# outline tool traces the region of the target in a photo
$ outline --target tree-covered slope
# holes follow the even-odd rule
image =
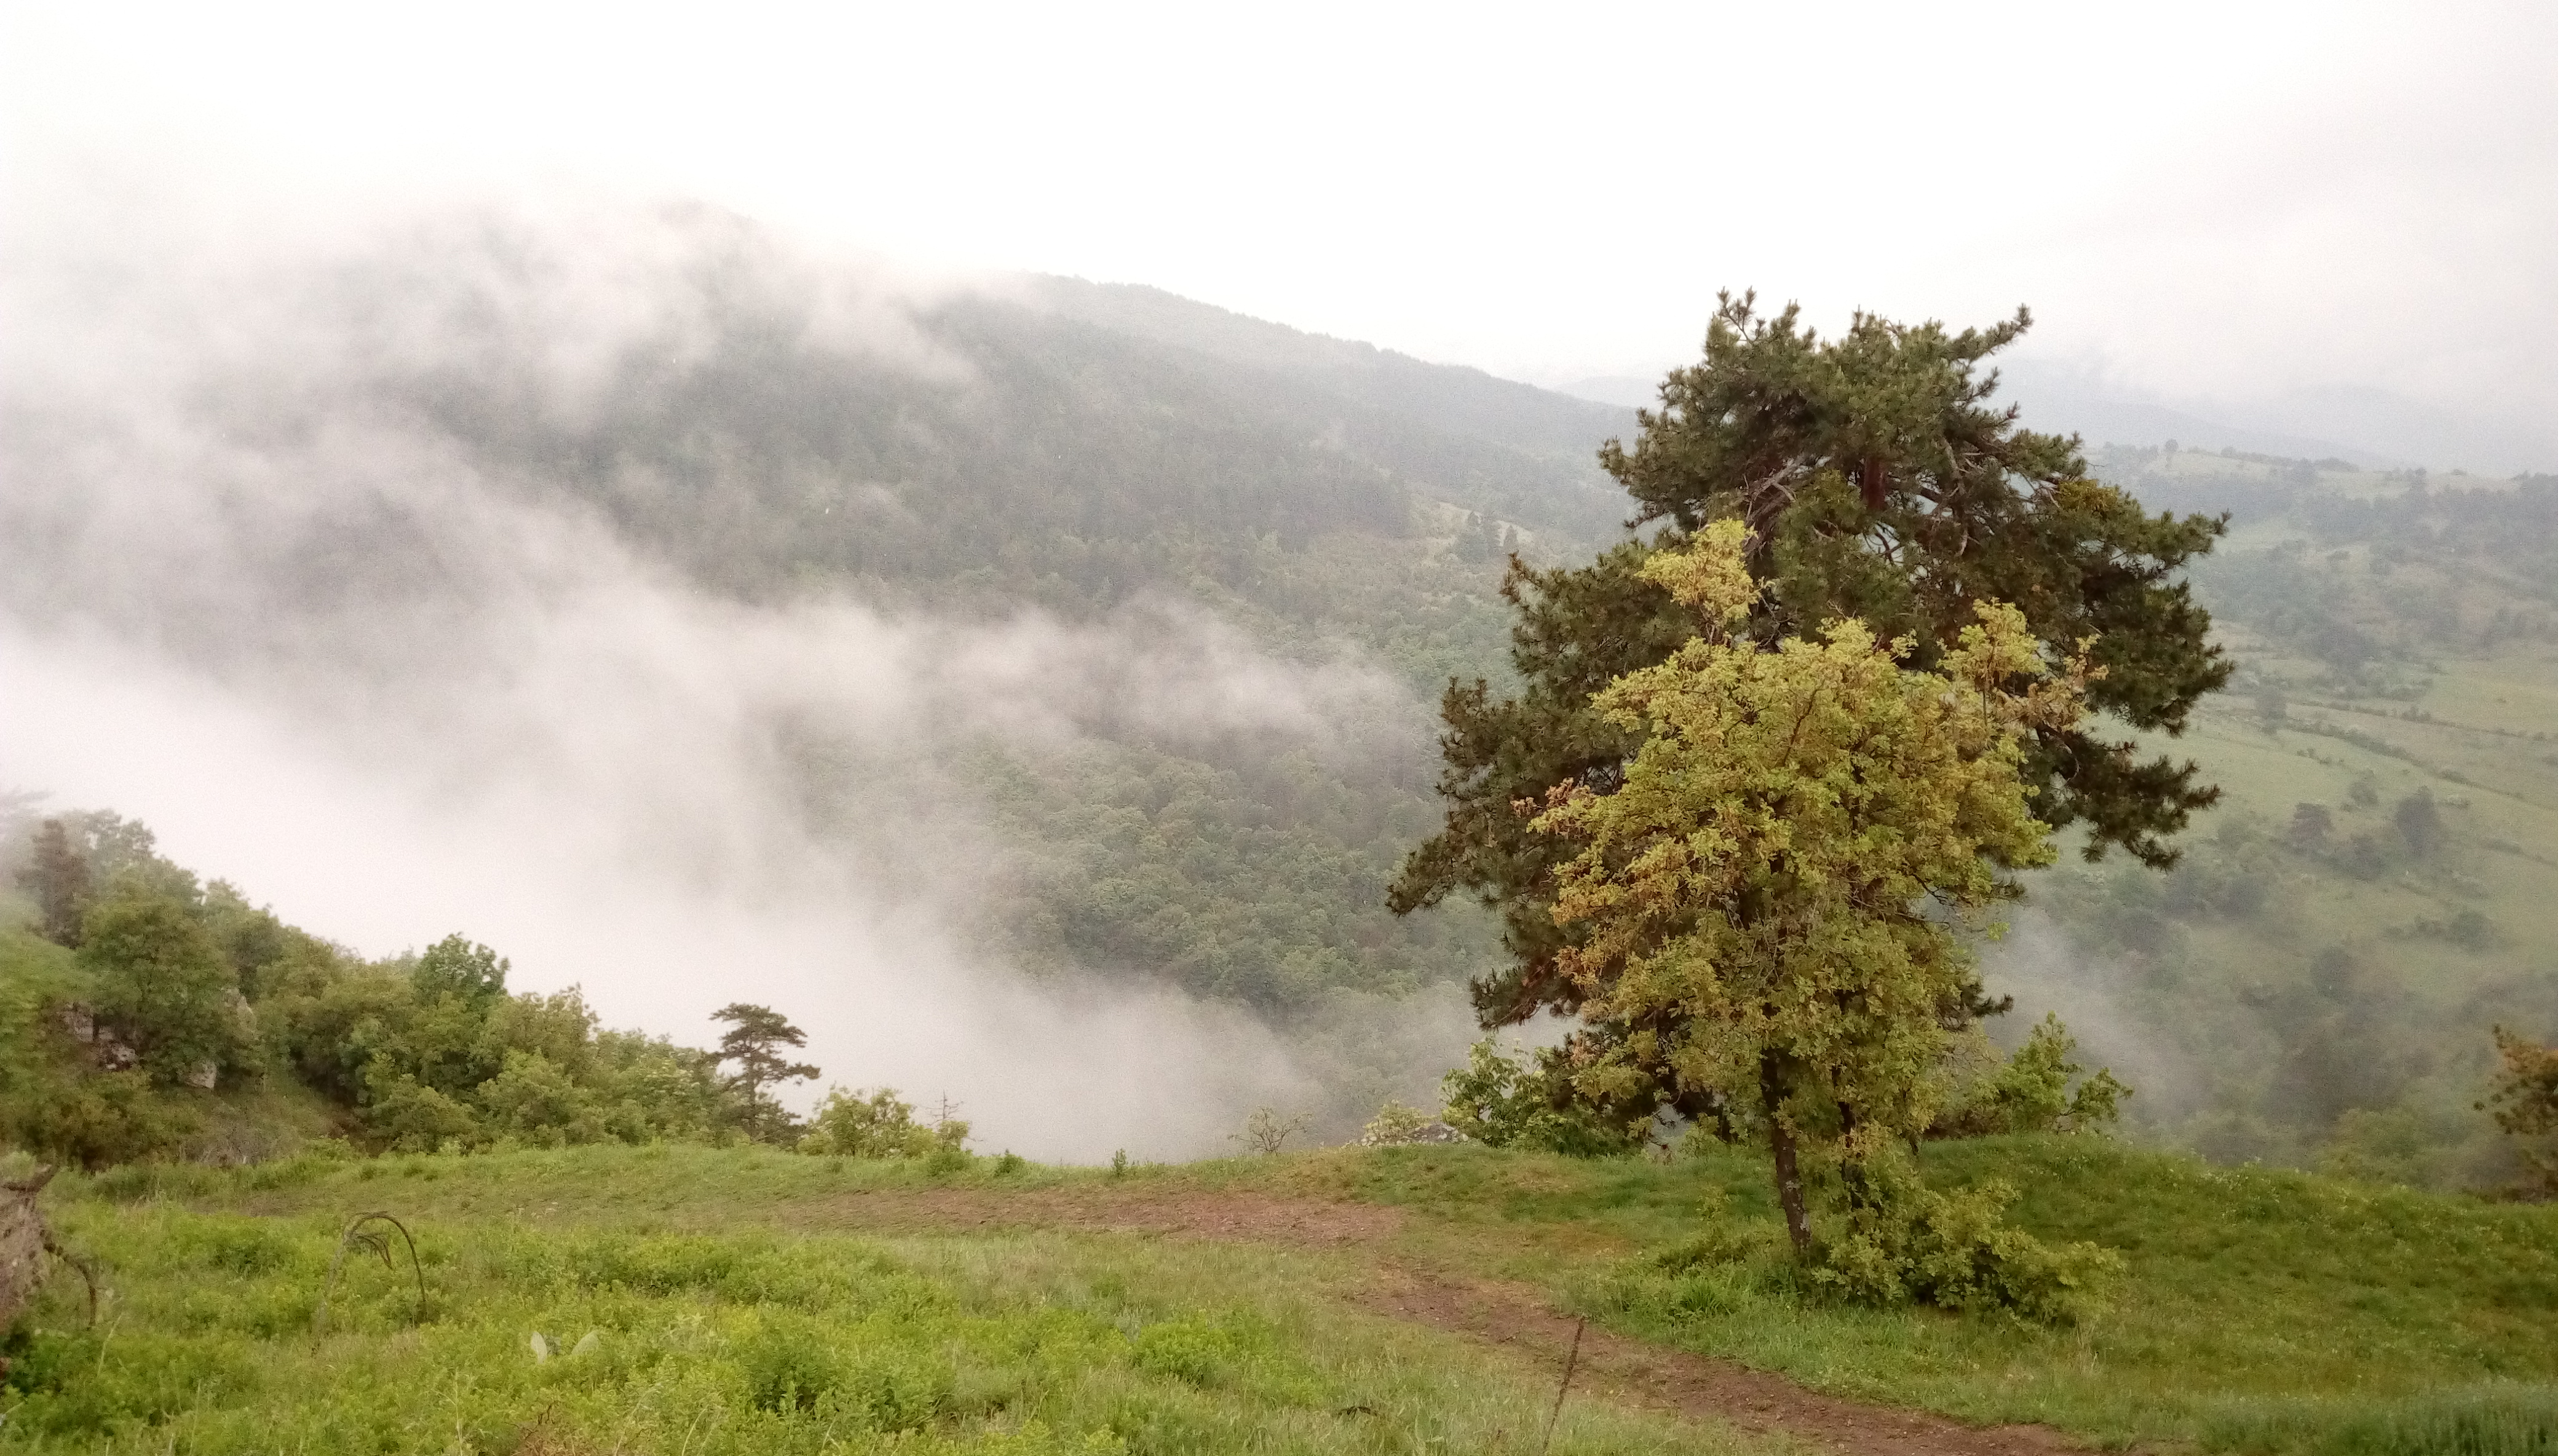
[[[1592,459],[1627,413],[1141,291],[1027,278],[922,290],[793,259],[741,223],[700,218],[638,229],[674,260],[641,266],[503,225],[435,230],[263,286],[274,295],[224,342],[135,324],[182,368],[84,401],[20,379],[5,400],[12,477],[44,485],[0,499],[11,567],[0,600],[20,624],[51,632],[83,622],[218,681],[292,693],[326,713],[410,711],[403,693],[461,703],[526,671],[515,655],[559,602],[627,588],[626,556],[647,591],[744,622],[846,601],[933,642],[1018,625],[1004,652],[1039,654],[1062,622],[1084,647],[1141,658],[1173,640],[1179,664],[1286,731],[1215,731],[1098,708],[1067,743],[987,727],[1019,685],[977,689],[967,712],[922,712],[886,744],[863,718],[864,682],[829,687],[851,711],[740,708],[757,721],[757,764],[793,780],[794,815],[815,833],[880,839],[882,776],[901,785],[894,820],[928,833],[965,822],[999,841],[964,916],[968,934],[1024,968],[1162,982],[1284,1017],[1314,1011],[1327,995],[1453,983],[1474,971],[1490,941],[1479,919],[1397,920],[1377,889],[1430,811],[1428,697],[1450,676],[1500,672],[1506,618],[1496,592],[1504,547],[1563,560],[1618,532],[1623,511]]]
[[[2206,701],[2186,741],[2226,797],[2190,837],[2183,863],[2164,877],[2121,864],[2061,867],[2034,886],[2020,936],[1994,958],[1993,984],[2058,1004],[2090,1044],[2142,1088],[2131,1114],[2219,1157],[2306,1161],[2384,1180],[2481,1185],[2510,1178],[2509,1149],[2477,1103],[2494,1066],[2493,1025],[2546,1042],[2558,1017],[2558,656],[2549,644],[2558,613],[2558,483],[2358,472],[2342,463],[2115,450],[2098,469],[2151,502],[2233,513],[2232,535],[2194,575],[2240,669],[2229,692]]]
[[[1071,614],[1098,613],[1150,591],[1190,596],[1244,617],[1269,640],[1341,637],[1382,649],[1426,685],[1455,658],[1408,642],[1402,630],[1456,598],[1480,618],[1458,655],[1493,666],[1498,643],[1489,591],[1501,538],[1569,555],[1618,533],[1626,505],[1594,465],[1599,444],[1633,425],[1631,412],[1262,323],[1151,291],[1037,278],[912,305],[909,340],[893,351],[847,346],[829,333],[815,303],[766,276],[752,253],[705,258],[681,324],[629,338],[574,400],[551,379],[541,342],[509,333],[503,308],[444,296],[448,280],[392,269],[364,284],[377,309],[409,288],[462,339],[427,358],[382,352],[365,392],[533,497],[599,509],[632,540],[663,554],[718,590],[757,600],[816,587],[847,587],[891,600],[1002,610],[1029,603]]]

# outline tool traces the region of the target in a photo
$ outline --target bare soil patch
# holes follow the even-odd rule
[[[1821,1394],[1775,1375],[1627,1338],[1590,1325],[1580,1329],[1574,1390],[1718,1420],[1761,1435],[1783,1435],[1863,1456],[2045,1456],[2083,1449],[2046,1426],[1973,1427],[1938,1415]],[[1580,1322],[1556,1313],[1528,1286],[1491,1281],[1468,1281],[1382,1265],[1357,1302],[1379,1313],[1432,1325],[1520,1352],[1561,1371]]]
[[[1549,1366],[1559,1380],[1579,1322],[1558,1314],[1528,1285],[1470,1278],[1394,1260],[1383,1244],[1404,1223],[1399,1209],[1238,1192],[1164,1192],[1139,1185],[1003,1193],[977,1189],[883,1190],[845,1193],[809,1211],[814,1221],[885,1230],[1061,1227],[1332,1248],[1371,1248],[1378,1254],[1354,1300],[1373,1312],[1457,1333]],[[2046,1426],[1977,1427],[1934,1414],[1821,1394],[1773,1374],[1589,1328],[1582,1329],[1572,1398],[1593,1394],[1864,1456],[2052,1456],[2085,1449]]]
[[[1190,1192],[1167,1194],[1138,1185],[1124,1188],[1036,1189],[1013,1193],[964,1188],[847,1192],[821,1201],[810,1212],[817,1222],[840,1222],[876,1229],[1058,1227],[1329,1247],[1381,1242],[1401,1226],[1401,1212],[1390,1208],[1329,1201],[1288,1199],[1247,1192]]]

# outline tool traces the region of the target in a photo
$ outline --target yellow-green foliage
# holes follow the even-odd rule
[[[1854,1197],[1845,1201],[1836,1230],[1823,1238],[1809,1277],[1815,1286],[1863,1302],[1886,1305],[1912,1300],[1950,1309],[2007,1311],[2027,1320],[2065,1325],[2104,1308],[2104,1292],[2126,1268],[2121,1256],[2085,1242],[2052,1247],[2001,1221],[2018,1196],[2015,1187],[1996,1178],[1964,1190],[1943,1193],[1926,1187],[1910,1157],[1899,1147],[1883,1145],[1868,1152],[1854,1163]]]
[[[2079,679],[2049,676],[2020,613],[1988,603],[1935,673],[1904,668],[1909,643],[1881,644],[1856,621],[1832,623],[1819,643],[1788,639],[1772,652],[1725,637],[1759,595],[1742,562],[1739,522],[1710,524],[1687,551],[1656,553],[1644,570],[1700,615],[1705,630],[1662,664],[1619,677],[1593,700],[1611,721],[1648,734],[1617,792],[1560,794],[1537,825],[1584,846],[1560,871],[1555,919],[1588,932],[1560,960],[1586,989],[1585,1017],[1643,1026],[1581,1077],[1597,1092],[1620,1063],[1668,1067],[1680,1085],[1755,1097],[1771,1052],[1819,1068],[1828,1090],[1883,1135],[1917,1132],[1930,1110],[1915,1095],[1940,1051],[1939,1016],[1961,991],[1968,962],[1958,941],[1921,903],[1978,911],[2002,897],[1998,867],[2049,863],[2048,829],[2031,815],[2020,775],[2021,741],[2037,724],[2065,725],[2079,713]]]
[[[2077,1044],[2057,1015],[2047,1014],[2014,1053],[2002,1060],[1977,1026],[1948,1034],[1946,1055],[1930,1102],[1940,1108],[1926,1130],[1929,1137],[1972,1136],[2034,1132],[2096,1132],[2118,1123],[2121,1102],[2133,1092],[2106,1068],[2084,1077],[2084,1066],[2071,1059]]]
[[[1645,736],[1613,794],[1578,785],[1554,795],[1536,826],[1581,847],[1558,871],[1554,919],[1586,934],[1557,957],[1584,989],[1583,1018],[1628,1029],[1578,1073],[1577,1085],[1599,1098],[1659,1083],[1763,1102],[1777,1139],[1778,1175],[1797,1244],[1809,1248],[1791,1140],[1811,1136],[1840,1178],[1845,1225],[1819,1241],[1826,1279],[1861,1299],[2002,1304],[2037,1317],[2070,1317],[2109,1264],[2095,1249],[2050,1250],[1996,1224],[1996,1193],[1950,1199],[1921,1188],[1899,1148],[1933,1122],[1946,1016],[1967,998],[1969,954],[1930,905],[1973,917],[2008,894],[2000,870],[2050,863],[2049,828],[2030,813],[2023,745],[2037,728],[2066,728],[2082,713],[2085,668],[2050,672],[2021,613],[1987,602],[1932,672],[1903,666],[1914,642],[1880,643],[1856,620],[1832,622],[1817,643],[1787,638],[1771,651],[1731,636],[1762,593],[1745,564],[1746,529],[1727,519],[1645,562],[1644,574],[1698,616],[1702,631],[1661,663],[1617,677],[1592,702],[1609,721]]]
[[[1446,1119],[1461,1134],[1489,1146],[1540,1150],[1587,1157],[1629,1152],[1639,1146],[1652,1121],[1646,1106],[1638,1126],[1608,1122],[1577,1093],[1570,1054],[1565,1048],[1547,1048],[1517,1055],[1502,1051],[1494,1037],[1486,1037],[1471,1047],[1468,1066],[1447,1072],[1442,1083]]]

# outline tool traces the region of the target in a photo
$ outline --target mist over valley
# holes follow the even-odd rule
[[[1217,1453],[2550,1456],[2558,1439],[2558,110],[2545,6],[1365,9],[176,6],[28,0],[0,18],[0,1455],[1187,1456]]]

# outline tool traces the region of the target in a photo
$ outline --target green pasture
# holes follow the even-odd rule
[[[2062,1330],[1950,1311],[1844,1307],[1800,1285],[1781,1251],[1764,1165],[1751,1154],[1585,1161],[1468,1147],[1339,1150],[1111,1172],[980,1159],[871,1163],[741,1148],[599,1148],[348,1162],[306,1158],[240,1170],[134,1167],[58,1184],[57,1222],[114,1291],[96,1328],[82,1329],[75,1280],[58,1284],[12,1375],[0,1449],[50,1451],[1528,1450],[1555,1372],[1359,1310],[1353,1295],[1380,1264],[1433,1278],[1517,1280],[1621,1333],[1773,1371],[1824,1391],[1986,1421],[2044,1421],[2096,1446],[2277,1453],[2558,1451],[2558,1210],[2375,1187],[2272,1168],[2225,1168],[2092,1138],[2023,1138],[1929,1145],[1930,1177],[1955,1186],[1998,1175],[2021,1190],[2014,1218],[2037,1236],[2106,1244],[2128,1261],[2107,1313]],[[1374,1205],[1400,1212],[1376,1238],[1315,1250],[1101,1231],[1118,1210],[1237,1196]],[[1746,1437],[1575,1398],[1554,1441],[1556,1451],[1742,1450]],[[344,1221],[379,1208],[416,1231],[428,1288],[422,1319],[405,1264],[350,1259],[324,1333],[312,1320]]]

